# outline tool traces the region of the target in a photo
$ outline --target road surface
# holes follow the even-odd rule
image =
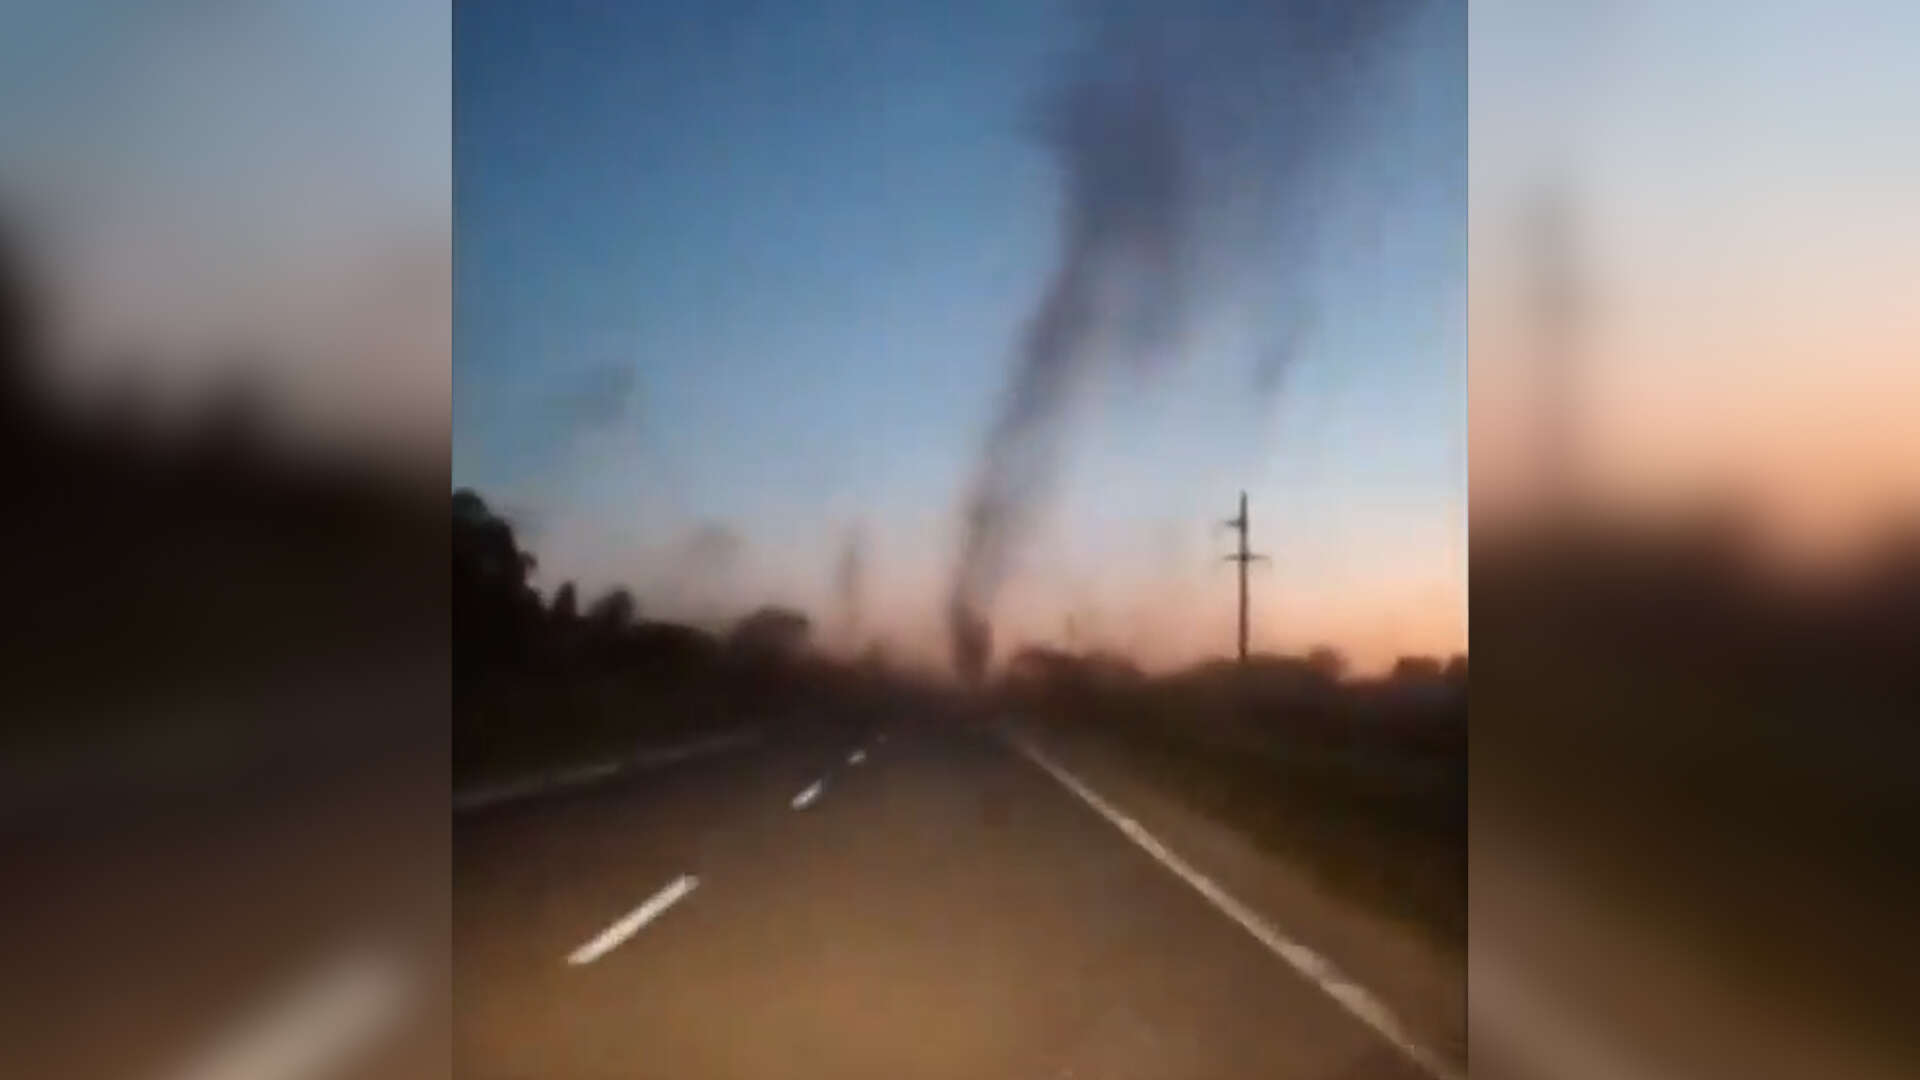
[[[460,819],[455,836],[455,1074],[467,1078],[999,1078],[1414,1078],[1434,1075],[1282,959],[1006,741],[975,726],[897,723],[842,736],[771,744],[552,798],[492,808]]]

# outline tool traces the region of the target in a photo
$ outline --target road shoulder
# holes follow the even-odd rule
[[[1028,740],[1161,840],[1188,863],[1297,940],[1321,954],[1387,1005],[1415,1038],[1442,1058],[1460,1065],[1466,1061],[1466,963],[1464,953],[1447,950],[1406,925],[1357,907],[1321,887],[1307,872],[1258,847],[1244,834],[1183,804],[1138,776],[1100,740],[1034,723],[1010,723],[1008,737]]]

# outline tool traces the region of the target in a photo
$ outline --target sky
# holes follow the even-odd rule
[[[1015,350],[1058,255],[1058,165],[1023,125],[1023,111],[1077,35],[1060,7],[1043,3],[602,5],[402,0],[174,5],[12,4],[0,61],[0,205],[37,240],[71,345],[49,373],[83,397],[136,370],[150,389],[189,400],[235,366],[266,371],[276,428],[353,449],[390,444],[434,460],[452,447],[454,477],[512,511],[543,560],[542,582],[630,583],[651,611],[724,613],[781,597],[832,623],[842,544],[858,532],[869,630],[909,643],[935,633],[960,502]],[[1364,659],[1464,642],[1469,362],[1475,504],[1524,471],[1527,341],[1514,310],[1513,213],[1544,180],[1559,182],[1577,208],[1595,332],[1588,359],[1588,451],[1603,481],[1624,492],[1689,500],[1715,484],[1755,491],[1809,531],[1842,533],[1920,491],[1914,400],[1920,147],[1910,136],[1919,9],[1904,2],[1489,2],[1428,4],[1373,57],[1347,139],[1319,147],[1308,193],[1276,211],[1263,263],[1218,276],[1196,333],[1147,379],[1115,379],[1077,413],[1057,501],[996,614],[1012,635],[1061,636],[1071,614],[1081,644],[1136,645],[1169,662],[1231,648],[1233,587],[1220,520],[1250,491],[1257,548],[1276,557],[1253,576],[1256,644],[1273,649],[1332,640]],[[1277,394],[1248,373],[1278,343],[1293,345]],[[1244,212],[1221,231],[1264,234]]]
[[[1586,328],[1572,355],[1580,377],[1579,438],[1592,497],[1654,514],[1739,497],[1774,555],[1824,565],[1856,555],[1894,515],[1920,516],[1920,431],[1906,415],[1920,393],[1920,207],[1910,195],[1920,181],[1920,143],[1912,138],[1920,7],[1897,0],[1845,0],[1841,3],[1615,0],[1606,4],[1494,0],[1476,5],[1471,34],[1472,486],[1476,513],[1525,503],[1531,484],[1527,418],[1535,349],[1522,308],[1526,254],[1515,222],[1531,198],[1550,186],[1571,209]]]
[[[959,507],[1021,335],[1060,253],[1058,164],[1032,133],[1033,101],[1080,39],[1066,7],[1028,2],[759,4],[690,2],[618,5],[467,3],[454,17],[454,478],[509,514],[538,560],[541,586],[577,579],[585,593],[626,584],[649,614],[714,620],[766,601],[802,607],[831,640],[931,661],[942,656],[938,608],[957,553]],[[1189,330],[1146,371],[1104,369],[1073,409],[1057,491],[994,616],[1002,651],[1026,641],[1124,650],[1157,668],[1231,651],[1235,597],[1226,519],[1249,492],[1256,548],[1274,561],[1253,571],[1256,648],[1291,651],[1329,642],[1369,669],[1403,653],[1464,651],[1466,636],[1466,6],[1430,3],[1367,54],[1343,119],[1276,198],[1205,209],[1212,248]],[[1282,141],[1293,99],[1272,106]],[[1276,390],[1258,372],[1284,355]],[[1259,153],[1224,171],[1260,171]],[[845,586],[849,544],[860,587]]]

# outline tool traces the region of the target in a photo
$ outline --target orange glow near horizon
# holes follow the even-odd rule
[[[1229,571],[1200,591],[1141,585],[1116,585],[1103,593],[1101,605],[1072,615],[1072,639],[1068,632],[1070,611],[1039,595],[1039,589],[1014,590],[993,619],[996,664],[1029,646],[1121,655],[1149,673],[1162,673],[1234,655],[1236,598]],[[1427,656],[1443,659],[1467,652],[1465,581],[1412,577],[1384,583],[1364,598],[1351,591],[1340,596],[1287,593],[1280,582],[1254,580],[1251,648],[1257,653],[1299,656],[1318,646],[1330,646],[1347,657],[1350,672],[1360,676],[1384,673],[1402,656]],[[928,618],[874,630],[894,661],[918,669],[944,672],[950,666],[947,640],[936,619]],[[917,604],[892,609],[914,610]]]

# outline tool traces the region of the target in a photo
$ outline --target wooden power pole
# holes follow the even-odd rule
[[[1250,530],[1247,496],[1243,490],[1240,494],[1238,516],[1224,523],[1238,532],[1238,547],[1236,552],[1225,557],[1227,561],[1238,563],[1238,579],[1239,593],[1237,645],[1239,662],[1244,663],[1248,656],[1249,630],[1249,610],[1248,567],[1251,562],[1266,560],[1266,556],[1251,552],[1249,548]]]

